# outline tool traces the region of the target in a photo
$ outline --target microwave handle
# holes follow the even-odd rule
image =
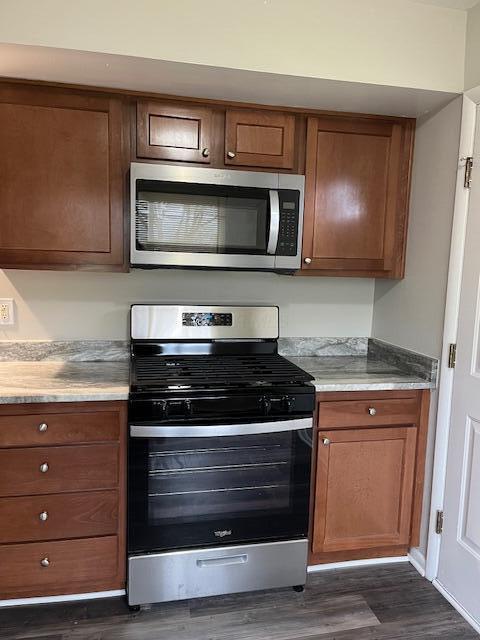
[[[271,255],[275,255],[276,253],[279,235],[280,218],[279,195],[277,190],[269,190],[270,218],[270,225],[268,242],[267,247],[267,254]]]

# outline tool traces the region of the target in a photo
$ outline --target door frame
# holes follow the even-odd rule
[[[439,564],[441,536],[436,533],[436,519],[438,510],[443,511],[452,400],[455,369],[448,367],[450,344],[457,344],[457,334],[466,229],[469,206],[470,190],[464,187],[465,158],[473,155],[477,117],[477,110],[480,123],[480,93],[472,93],[471,97],[465,93],[463,97],[461,126],[452,230],[446,299],[442,351],[439,374],[439,387],[433,473],[425,576],[429,580],[451,601],[451,596],[447,596],[436,582]]]

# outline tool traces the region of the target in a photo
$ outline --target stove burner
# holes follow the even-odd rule
[[[273,385],[302,383],[311,380],[311,376],[278,354],[259,355],[188,355],[175,357],[169,356],[140,356],[133,359],[132,370],[132,389],[139,391],[162,389],[209,388],[240,386],[264,387]]]

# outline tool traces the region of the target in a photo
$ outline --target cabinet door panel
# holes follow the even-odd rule
[[[368,274],[401,277],[403,269],[405,228],[408,197],[408,182],[411,140],[411,122],[403,126],[395,121],[318,118],[309,118],[307,136],[306,193],[302,268],[306,271],[320,270],[330,272],[357,271],[359,276]]]
[[[295,116],[281,113],[261,111],[235,110],[228,110],[226,114],[225,145],[225,164],[230,165],[292,169],[294,164],[294,150]]]
[[[116,536],[34,543],[0,545],[0,563],[2,567],[1,597],[44,596],[62,593],[76,593],[84,591],[98,591],[106,589],[121,588],[123,580],[119,582],[118,577],[121,571],[118,558],[118,548],[119,542]],[[41,565],[45,558],[48,562],[47,566]]]
[[[88,537],[116,534],[118,529],[119,494],[117,490],[112,490],[32,496],[0,498],[0,520],[4,523],[0,531],[0,544],[8,543]]]
[[[4,266],[95,265],[115,265],[119,267],[123,264],[123,205],[122,106],[118,100],[69,94],[38,88],[11,89],[2,87],[0,91],[0,172],[2,179],[0,194],[0,263]]]
[[[193,162],[207,164],[211,161],[212,112],[209,108],[184,105],[176,105],[151,102],[137,102],[137,156],[143,158],[177,161]]]
[[[26,447],[110,441],[118,441],[121,427],[118,413],[113,411],[71,412],[54,413],[47,410],[43,413],[35,413],[23,415],[0,415],[0,447]]]
[[[10,496],[33,495],[74,491],[114,488],[119,484],[119,448],[117,444],[96,444],[88,445],[10,449],[0,450],[0,496]]]
[[[384,429],[354,429],[342,431],[319,431],[313,541],[312,548],[314,553],[361,549],[408,544],[410,533],[412,495],[415,465],[416,431],[414,427],[390,428]]]

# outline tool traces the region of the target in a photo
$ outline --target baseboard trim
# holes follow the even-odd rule
[[[425,557],[418,548],[413,548],[409,550],[408,556],[409,560],[412,565],[418,572],[422,577],[425,577],[426,560]]]
[[[88,600],[100,598],[105,598],[125,595],[125,590],[110,590],[112,591],[93,592],[89,593],[71,594],[51,596],[37,597],[24,598],[4,600],[0,600],[0,607],[10,607],[26,605],[47,604],[74,601]]]
[[[396,557],[386,557],[345,561],[341,562],[312,565],[307,567],[307,572],[310,573],[327,570],[367,566],[398,563],[403,562],[409,562],[409,556],[398,556]]]
[[[477,633],[480,633],[480,622],[471,616],[455,598],[435,579],[432,583],[435,587],[442,595],[472,627]]]

